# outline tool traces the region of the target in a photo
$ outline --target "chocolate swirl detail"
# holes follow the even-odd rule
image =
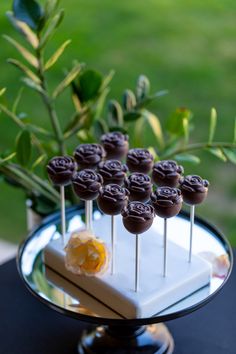
[[[119,160],[108,160],[99,164],[99,172],[102,176],[104,180],[104,184],[109,184],[113,183],[115,184],[122,185],[128,169],[126,165],[121,163]]]
[[[97,201],[99,209],[106,214],[111,215],[115,215],[119,214],[124,207],[127,206],[128,202],[128,198],[129,194],[128,190],[116,184],[109,184],[99,189],[99,195]]]
[[[94,169],[96,168],[101,161],[105,158],[106,154],[104,149],[101,145],[97,144],[82,144],[78,146],[74,152],[74,157],[78,164],[81,169],[85,168]]]
[[[92,200],[97,198],[98,194],[103,182],[102,176],[94,171],[89,169],[86,169],[79,172],[73,177],[72,181],[74,190],[78,197],[79,197],[83,200]]]
[[[208,191],[209,182],[208,181],[201,178],[200,176],[196,175],[189,175],[180,180],[180,186],[183,196],[184,200],[187,204],[194,205],[202,203],[205,198],[206,198]]]
[[[152,178],[155,184],[159,186],[165,186],[176,187],[178,184],[179,180],[184,172],[184,170],[182,166],[178,165],[175,161],[171,160],[164,160],[154,164],[152,175]]]
[[[146,149],[134,148],[136,149],[133,149],[129,150],[127,157],[127,165],[130,171],[133,172],[149,173],[153,165],[153,161],[154,159],[152,154]]]
[[[47,172],[50,179],[54,185],[58,185],[65,186],[70,184],[73,176],[76,172],[77,168],[77,165],[73,158],[69,156],[56,156],[50,160],[47,166]]]
[[[152,191],[152,185],[150,177],[148,175],[141,173],[132,173],[129,177],[125,178],[124,183],[125,187],[129,190],[130,194],[130,201],[139,201],[144,202],[149,200],[150,199],[150,195]]]
[[[154,216],[155,216],[154,209],[151,205],[147,205],[141,202],[139,202],[133,201],[135,202],[130,202],[127,207],[123,209],[121,213],[123,217],[123,221],[124,225],[128,231],[134,234],[139,234],[144,232],[148,230],[151,226],[153,222]]]
[[[107,154],[107,158],[110,159],[119,159],[123,157],[127,154],[129,146],[128,139],[129,141],[128,135],[125,135],[120,132],[110,132],[101,136],[101,143],[103,146]]]
[[[158,189],[151,195],[151,201],[157,215],[164,218],[168,218],[172,217],[176,215],[180,212],[182,205],[183,200],[182,195],[180,190],[176,188],[168,187],[163,186],[163,187],[156,188]]]

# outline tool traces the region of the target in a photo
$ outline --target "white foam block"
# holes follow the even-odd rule
[[[44,256],[46,265],[53,269],[79,287],[85,290],[90,294],[126,318],[141,318],[153,316],[186,297],[209,283],[211,275],[211,266],[207,261],[193,254],[191,265],[188,261],[188,252],[183,248],[168,240],[167,275],[164,279],[162,274],[163,270],[163,236],[160,232],[160,219],[156,218],[151,228],[145,233],[140,236],[140,288],[139,292],[135,292],[134,288],[135,252],[135,237],[126,231],[123,226],[121,217],[117,215],[116,219],[117,239],[115,259],[115,274],[110,276],[110,270],[101,276],[88,277],[86,276],[77,276],[66,270],[64,263],[64,251],[62,248],[61,240],[55,240],[50,242],[45,249]],[[109,216],[104,216],[93,222],[96,236],[100,237],[110,246],[110,226],[111,224]],[[178,224],[175,231],[177,237],[182,237],[178,232]],[[179,218],[175,218],[177,223]],[[80,225],[81,229],[84,227]]]

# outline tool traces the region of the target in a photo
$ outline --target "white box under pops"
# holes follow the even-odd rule
[[[161,233],[163,220],[156,218],[151,228],[145,233],[140,236],[140,290],[136,293],[134,289],[135,251],[135,236],[127,232],[123,226],[121,217],[117,215],[116,220],[117,239],[115,259],[115,274],[111,276],[109,268],[103,276],[86,277],[88,276],[77,276],[66,270],[64,263],[64,252],[61,241],[58,239],[50,242],[47,246],[44,252],[45,264],[69,280],[74,284],[83,289],[96,298],[121,315],[126,318],[142,318],[152,316],[160,312],[208,284],[210,280],[211,272],[211,265],[206,261],[198,256],[193,255],[191,265],[188,261],[188,251],[171,241],[168,241],[167,255],[167,275],[164,279],[162,275],[163,265],[163,237]],[[93,226],[95,231],[95,235],[101,238],[110,246],[110,232],[111,218],[108,216],[103,216],[94,222]],[[178,227],[178,218],[172,218],[170,232],[173,240],[173,231],[179,239],[183,231],[182,227]],[[173,220],[177,226],[173,228]],[[197,242],[197,235],[195,235],[195,242]],[[83,229],[83,226],[80,222],[80,228]]]

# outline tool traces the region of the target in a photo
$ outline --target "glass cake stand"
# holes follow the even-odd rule
[[[129,353],[170,354],[174,352],[174,341],[164,322],[186,315],[198,309],[208,303],[222,288],[230,276],[233,263],[232,250],[227,240],[216,228],[200,218],[196,217],[195,221],[196,233],[193,252],[201,255],[211,261],[214,266],[210,284],[199,290],[158,314],[148,318],[126,319],[77,287],[72,283],[44,265],[43,260],[43,250],[50,240],[60,237],[60,213],[55,213],[44,220],[29,236],[20,246],[17,260],[18,270],[25,285],[36,298],[52,309],[62,314],[79,320],[98,325],[95,330],[84,331],[78,345],[78,353],[82,354],[86,353],[119,354]],[[82,225],[84,218],[84,209],[78,206],[67,210],[67,231],[71,232]],[[186,234],[172,240],[181,246],[187,248],[189,235]],[[185,223],[189,230],[189,217],[187,213],[182,212],[177,218],[181,223]],[[96,209],[93,215],[95,219],[102,216]],[[170,234],[170,238],[174,236]]]

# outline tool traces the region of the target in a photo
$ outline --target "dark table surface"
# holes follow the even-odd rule
[[[76,346],[82,330],[90,325],[64,316],[48,308],[32,296],[24,286],[18,275],[14,259],[1,266],[0,267],[0,354],[71,354],[76,353]],[[234,268],[230,279],[224,288],[209,304],[192,314],[168,323],[168,326],[174,336],[175,342],[175,354],[236,354],[236,268]]]

